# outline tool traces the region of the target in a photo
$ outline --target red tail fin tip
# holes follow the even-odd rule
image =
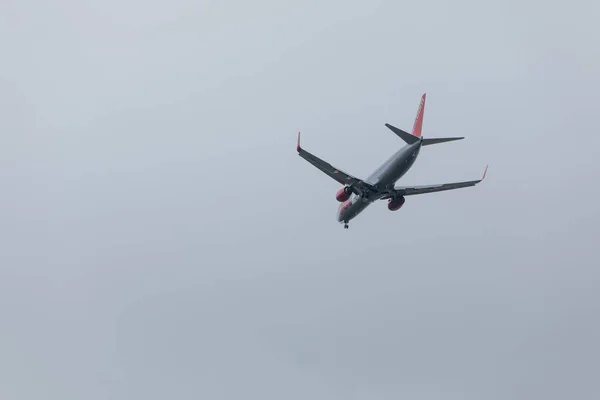
[[[421,137],[424,113],[426,98],[426,94],[425,92],[422,96],[420,103],[414,123],[412,132],[413,136],[417,137]]]

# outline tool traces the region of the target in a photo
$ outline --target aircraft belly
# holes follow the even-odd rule
[[[381,174],[379,181],[379,186],[384,187],[389,187],[394,185],[396,181],[400,179],[408,170],[411,167],[412,163],[408,160],[399,159],[399,161],[389,166],[389,168]]]
[[[401,177],[405,175],[407,171],[411,168],[415,161],[418,153],[418,150],[412,153],[404,154],[400,157],[393,163],[387,168],[381,176],[380,183],[381,186],[386,187],[393,186]]]
[[[388,160],[372,177],[374,182],[373,185],[382,189],[391,187],[411,168],[415,161],[420,149],[419,146],[421,144],[416,144],[402,149]]]

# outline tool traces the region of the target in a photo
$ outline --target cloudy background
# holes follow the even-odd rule
[[[600,95],[599,2],[578,0],[562,4],[534,1],[295,2],[140,1],[10,0],[0,3],[0,398],[5,399],[488,399],[591,399],[600,397],[600,275],[596,247],[600,236],[598,136]],[[295,154],[296,131],[302,130],[304,147],[352,174],[365,177],[403,143],[383,125],[387,122],[410,130],[422,92],[429,93],[423,132],[427,136],[466,135],[468,140],[426,148],[402,183],[425,184],[477,179],[489,162],[488,179],[476,188],[409,198],[402,210],[391,214],[382,201],[361,214],[346,231],[335,221],[337,184]]]

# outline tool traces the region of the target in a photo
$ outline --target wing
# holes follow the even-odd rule
[[[431,193],[450,190],[474,186],[484,180],[487,172],[487,166],[482,178],[478,180],[450,183],[434,185],[415,186],[407,187],[396,187],[383,196],[381,199],[388,199],[393,197],[414,195],[421,194]]]
[[[372,186],[357,178],[335,167],[305,150],[300,146],[300,132],[298,135],[298,141],[297,150],[300,156],[317,168],[338,182],[344,185],[347,185],[360,191],[365,188],[373,190]]]

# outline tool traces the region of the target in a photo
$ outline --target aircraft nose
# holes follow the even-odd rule
[[[339,205],[338,210],[337,216],[338,222],[342,222],[343,220],[345,211],[346,211],[351,204],[351,200],[349,200]]]
[[[343,213],[342,209],[342,205],[341,204],[338,208],[336,216],[337,221],[340,222],[342,221],[342,217]]]

